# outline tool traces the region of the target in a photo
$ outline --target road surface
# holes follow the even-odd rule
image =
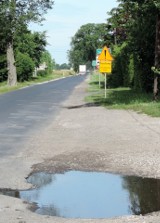
[[[34,129],[40,128],[43,125],[47,125],[47,122],[50,122],[50,118],[55,116],[60,111],[62,102],[70,95],[76,85],[80,84],[84,78],[84,76],[74,76],[43,84],[36,85],[5,94],[0,96],[0,157],[13,154],[23,140],[28,140]]]
[[[116,110],[111,110],[100,107],[83,106],[85,103],[84,98],[86,95],[87,82],[81,77],[75,77],[74,83],[69,91],[73,93],[63,101],[55,115],[53,111],[51,112],[42,106],[42,110],[38,107],[37,112],[48,111],[49,118],[42,119],[33,122],[33,136],[29,127],[22,136],[28,136],[25,145],[20,141],[18,149],[14,149],[14,153],[9,155],[0,156],[0,188],[25,189],[32,187],[26,182],[26,178],[32,171],[56,173],[69,170],[92,171],[119,173],[123,175],[129,175],[156,178],[160,178],[160,118],[152,118],[148,116],[130,111]],[[121,216],[110,219],[67,219],[50,216],[43,216],[33,213],[28,209],[28,205],[21,200],[14,198],[0,195],[0,223],[60,223],[160,223],[160,212],[152,213],[145,216]],[[38,97],[42,92],[39,90],[30,106],[34,104],[35,108],[37,104],[34,102],[39,102]],[[51,99],[55,91],[55,87],[50,94],[46,92],[47,97],[42,98],[44,103],[51,93]],[[27,108],[27,102],[31,100],[28,100],[22,105]],[[66,80],[61,80],[67,86]],[[45,91],[45,85],[40,87]],[[39,124],[43,119],[43,125]],[[50,105],[48,108],[54,109]],[[19,123],[23,123],[23,118]],[[51,83],[50,87],[51,89],[53,83]],[[74,91],[71,90],[74,85]],[[33,97],[33,94],[27,97]],[[159,186],[157,190],[159,193]]]

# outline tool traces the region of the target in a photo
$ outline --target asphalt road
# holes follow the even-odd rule
[[[3,157],[14,154],[20,145],[22,147],[23,143],[33,134],[36,129],[40,128],[48,123],[51,117],[54,118],[61,108],[61,105],[67,98],[72,92],[75,86],[79,84],[84,80],[85,76],[75,76],[58,80],[43,84],[40,84],[25,88],[12,92],[4,94],[0,96],[0,156]]]
[[[50,83],[49,86],[37,86],[31,95],[32,88],[26,89],[28,92],[26,99],[23,94],[24,89],[20,91],[21,98],[24,102],[18,100],[19,105],[14,115],[18,112],[24,116],[16,118],[20,129],[19,134],[23,139],[29,137],[32,132],[29,128],[32,126],[34,137],[29,138],[24,147],[21,141],[18,146],[19,138],[17,132],[17,140],[13,147],[20,146],[16,153],[16,148],[8,150],[9,153],[15,151],[14,155],[8,156],[0,157],[0,188],[9,188],[23,190],[32,187],[26,181],[26,177],[30,175],[33,171],[38,172],[61,173],[72,170],[79,171],[99,172],[118,173],[125,176],[136,176],[160,179],[160,118],[153,118],[143,114],[139,114],[132,111],[106,109],[100,106],[78,106],[84,104],[84,98],[87,94],[86,89],[89,85],[85,80],[72,91],[75,85],[82,81],[84,77],[74,77],[72,81],[71,79],[61,80],[54,88],[54,83]],[[109,219],[67,219],[44,215],[39,215],[30,211],[27,204],[23,201],[16,198],[0,195],[0,223],[18,223],[22,222],[33,223],[37,222],[42,223],[160,223],[160,212],[137,216],[126,216]],[[133,186],[130,181],[128,181],[130,188],[134,190],[130,192],[131,198],[135,195],[133,200],[133,210],[135,202],[147,195],[155,205],[159,203],[155,199],[159,193],[156,181],[150,187],[148,183],[144,184],[139,180],[140,185]],[[61,91],[63,91],[62,105],[57,98]],[[11,113],[11,109],[8,108],[2,113],[5,118],[5,111]],[[151,193],[152,187],[157,188],[156,193]],[[30,125],[30,127],[22,128],[26,122]],[[6,141],[13,140],[14,133]],[[147,202],[142,202],[141,206],[146,206]],[[46,92],[46,97],[42,96],[42,92]],[[11,118],[12,122],[15,121],[12,113]],[[152,204],[148,199],[148,208]],[[47,109],[46,102],[51,104]],[[53,94],[57,100],[54,103]],[[23,121],[28,115],[27,122]],[[31,108],[31,106],[34,112],[30,114]],[[60,91],[57,85],[61,85]],[[62,110],[60,106],[66,106]],[[73,91],[70,97],[67,96]],[[51,100],[48,99],[51,93]],[[30,119],[34,114],[35,118]],[[48,91],[48,87],[53,90]],[[40,112],[39,116],[35,112]],[[52,119],[56,115],[56,120]],[[1,121],[5,122],[1,116]],[[63,103],[65,97],[67,100]],[[94,186],[96,189],[96,180]],[[45,112],[41,113],[44,108]],[[51,111],[47,111],[50,107]],[[145,207],[141,207],[143,211]],[[112,195],[115,192],[111,191]],[[43,127],[45,125],[45,132]],[[36,119],[37,115],[39,120]],[[21,146],[23,147],[21,152]]]

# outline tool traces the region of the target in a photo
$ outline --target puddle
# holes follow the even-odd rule
[[[24,191],[17,191],[1,190],[0,192],[6,195],[18,197],[30,203],[36,203],[36,208],[35,212],[40,214],[68,218],[105,218],[128,215],[134,215],[145,214],[160,210],[160,180],[144,178],[117,175],[105,173],[72,171],[70,171],[63,174],[55,174],[37,173],[32,175],[28,178],[28,182],[36,186],[35,189]]]

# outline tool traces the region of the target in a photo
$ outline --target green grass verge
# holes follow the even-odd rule
[[[105,98],[104,82],[104,78],[101,74],[101,84],[99,88],[99,77],[97,74],[93,74],[91,77],[89,84],[89,89],[90,95],[86,98],[87,102],[95,103],[95,104],[103,106],[109,109],[119,109],[132,110],[136,111],[140,113],[144,113],[151,116],[156,117],[160,117],[160,102],[154,102],[153,100],[153,96],[151,93],[149,94],[143,92],[139,92],[129,88],[125,88],[107,89],[107,98]]]
[[[17,86],[11,87],[10,88],[7,84],[7,82],[4,82],[0,83],[0,94],[6,93],[12,91],[19,89],[23,87],[29,86],[39,83],[44,83],[42,82],[53,80],[59,78],[66,77],[74,74],[69,71],[54,71],[53,73],[45,76],[39,76],[35,78],[31,78],[33,79],[29,81],[25,81],[23,82],[17,83]]]

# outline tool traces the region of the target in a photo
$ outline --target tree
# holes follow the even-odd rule
[[[16,34],[15,43],[15,49],[16,53],[20,52],[24,54],[28,54],[29,56],[33,61],[35,65],[35,67],[37,67],[39,66],[41,62],[41,58],[44,52],[46,52],[45,48],[47,44],[46,37],[46,33],[44,32],[40,33],[40,32],[32,32],[28,30],[25,30],[22,34],[18,33]]]
[[[4,41],[4,35],[1,31],[0,34],[0,82],[6,80],[7,76],[7,64],[6,53]],[[0,28],[1,30],[1,25]]]
[[[72,39],[71,44],[71,50],[70,50],[68,55],[70,63],[73,67],[76,72],[78,69],[79,64],[85,64],[89,62],[91,63],[92,60],[95,60],[96,56],[96,49],[99,48],[103,47],[105,43],[106,33],[106,24],[98,24],[90,23],[80,27],[80,28]],[[107,35],[110,35],[108,32]]]
[[[52,72],[55,66],[55,62],[52,58],[50,53],[46,50],[42,53],[41,59],[41,63],[45,63],[44,62],[46,63],[46,68],[47,66],[46,70],[47,74],[53,73]]]
[[[141,40],[142,42],[142,39],[145,44],[147,42],[143,40],[146,40],[148,36],[148,32],[144,33],[145,27],[149,26],[148,27],[149,32],[150,32],[153,38],[153,35],[155,40],[154,43],[154,62],[152,60],[152,54],[153,50],[151,50],[150,59],[152,63],[152,70],[154,73],[154,88],[153,92],[154,96],[154,100],[157,100],[158,96],[158,82],[160,71],[160,4],[159,0],[140,0],[142,1],[136,0],[131,0],[133,1],[125,0],[119,0],[121,3],[126,4],[131,4],[133,5],[132,10],[137,17],[134,24],[136,24],[139,26],[141,25],[141,31],[139,28],[140,33],[146,35],[146,38],[144,35],[143,39],[141,36]],[[153,43],[151,39],[151,44],[148,40],[147,43],[148,47]],[[141,20],[143,21],[145,20],[144,26],[142,26],[142,24]],[[134,38],[135,40],[139,37],[135,35]],[[144,57],[141,57],[142,59],[146,56],[144,54]],[[139,23],[136,23],[136,21],[139,21]],[[151,81],[152,79],[153,78],[148,79]],[[152,29],[153,27],[154,25],[154,30]],[[151,29],[150,27],[149,25],[151,25]],[[154,67],[153,64],[153,62],[154,63]],[[142,65],[144,68],[143,64]]]
[[[70,66],[68,64],[64,63],[60,65],[60,69],[64,70],[67,69],[65,70],[70,69]]]
[[[29,56],[27,53],[22,53],[18,52],[16,56],[16,63],[17,73],[17,77],[18,81],[22,81],[21,82],[30,80],[32,78],[35,66],[34,62],[33,61]]]
[[[118,7],[117,8],[113,8],[108,14],[111,16],[109,17],[111,18],[107,19],[107,29],[111,31],[114,38],[114,43],[115,45],[119,44],[123,44],[123,42],[127,40],[129,32],[128,34],[128,31],[129,29],[133,20],[132,15],[133,17],[132,12],[133,8],[132,7],[132,3],[128,2],[126,3],[120,3]]]
[[[65,63],[61,64],[55,64],[56,71],[57,70],[66,70],[70,69],[70,65]]]
[[[158,1],[154,1],[155,6],[156,4],[157,10],[156,27],[156,33],[155,50],[155,57],[154,70],[153,68],[154,74],[154,91],[153,89],[154,96],[154,100],[157,100],[158,98],[158,82],[160,71],[160,3]]]
[[[155,51],[156,25],[156,16],[158,12],[158,6],[154,3],[159,1],[147,0],[140,0],[142,1],[134,0],[119,0],[120,3],[117,9],[115,9],[110,13],[111,17],[108,21],[109,25],[111,26],[111,30],[115,31],[120,30],[124,32],[116,32],[116,44],[119,49],[118,58],[115,51],[113,51],[115,60],[113,68],[115,67],[115,81],[117,72],[117,78],[120,71],[122,75],[123,84],[126,83],[126,79],[132,72],[132,85],[135,89],[144,90],[148,92],[153,90],[153,80],[154,78],[151,69],[155,63]],[[117,58],[120,62],[121,59],[121,63],[117,63]],[[114,47],[116,50],[118,49]],[[123,60],[123,58],[127,60]],[[124,61],[128,61],[127,63]],[[122,71],[125,70],[125,72]]]
[[[16,85],[17,79],[16,69],[15,65],[14,48],[15,32],[16,34],[17,30],[22,30],[25,25],[32,21],[34,22],[38,22],[42,21],[43,17],[42,17],[45,12],[49,9],[51,9],[54,1],[52,0],[38,0],[40,1],[34,0],[2,0],[0,3],[0,21],[2,22],[3,26],[3,31],[6,35],[5,42],[6,46],[8,70],[8,83],[11,87],[12,86]]]
[[[6,56],[3,50],[0,50],[0,82],[7,80],[7,67],[6,69],[7,65]]]

